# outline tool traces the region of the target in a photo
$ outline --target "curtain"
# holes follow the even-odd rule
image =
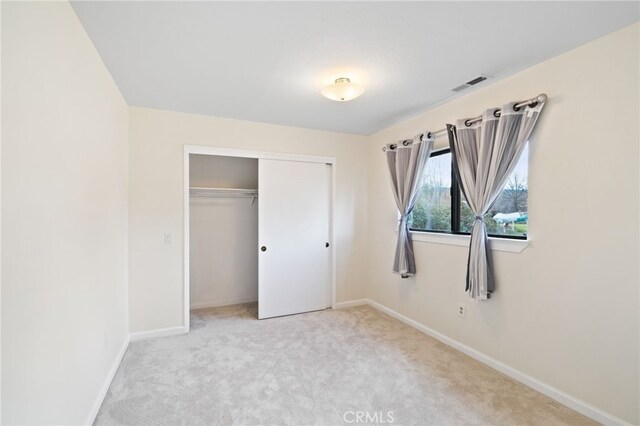
[[[487,110],[482,114],[482,120],[469,125],[465,119],[457,120],[455,126],[447,124],[447,129],[452,156],[453,166],[463,194],[475,217],[472,228],[467,267],[466,291],[475,300],[485,300],[489,298],[495,286],[491,257],[484,216],[495,202],[516,165],[520,156],[544,106],[544,101],[533,106],[526,106],[515,110],[516,101],[503,106],[499,115],[496,108]]]
[[[387,145],[386,154],[394,196],[400,216],[397,242],[393,265],[393,272],[401,275],[402,278],[407,278],[416,273],[415,261],[412,241],[407,220],[413,209],[416,201],[424,170],[433,147],[434,138],[416,136],[412,143],[401,142],[396,145]]]

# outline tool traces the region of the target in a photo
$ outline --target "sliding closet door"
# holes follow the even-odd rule
[[[324,309],[328,307],[329,259],[329,221],[330,165],[319,163],[259,159],[259,319]]]

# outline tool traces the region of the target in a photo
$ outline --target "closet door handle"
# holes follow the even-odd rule
[[[267,250],[266,246],[263,246],[259,249],[263,252],[265,252]]]

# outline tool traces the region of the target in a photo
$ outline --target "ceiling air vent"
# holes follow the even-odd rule
[[[483,81],[487,80],[488,76],[481,75],[463,84],[452,89],[452,91],[457,92],[459,92],[479,83]]]

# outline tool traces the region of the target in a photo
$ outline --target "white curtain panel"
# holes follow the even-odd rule
[[[402,142],[386,145],[386,154],[393,192],[400,217],[398,229],[398,236],[393,265],[393,272],[407,278],[416,273],[415,261],[411,236],[407,221],[415,205],[424,170],[433,147],[434,139],[416,136],[412,142],[406,145]]]
[[[544,104],[539,102],[534,106],[528,106],[515,109],[516,101],[503,106],[500,113],[496,114],[497,108],[489,109],[483,113],[482,120],[468,125],[465,119],[457,120],[455,126],[448,124],[447,128],[454,169],[464,196],[475,217],[472,229],[467,268],[466,292],[475,300],[487,300],[494,290],[495,286],[489,242],[484,221],[484,216],[495,202],[516,165],[535,126]]]

